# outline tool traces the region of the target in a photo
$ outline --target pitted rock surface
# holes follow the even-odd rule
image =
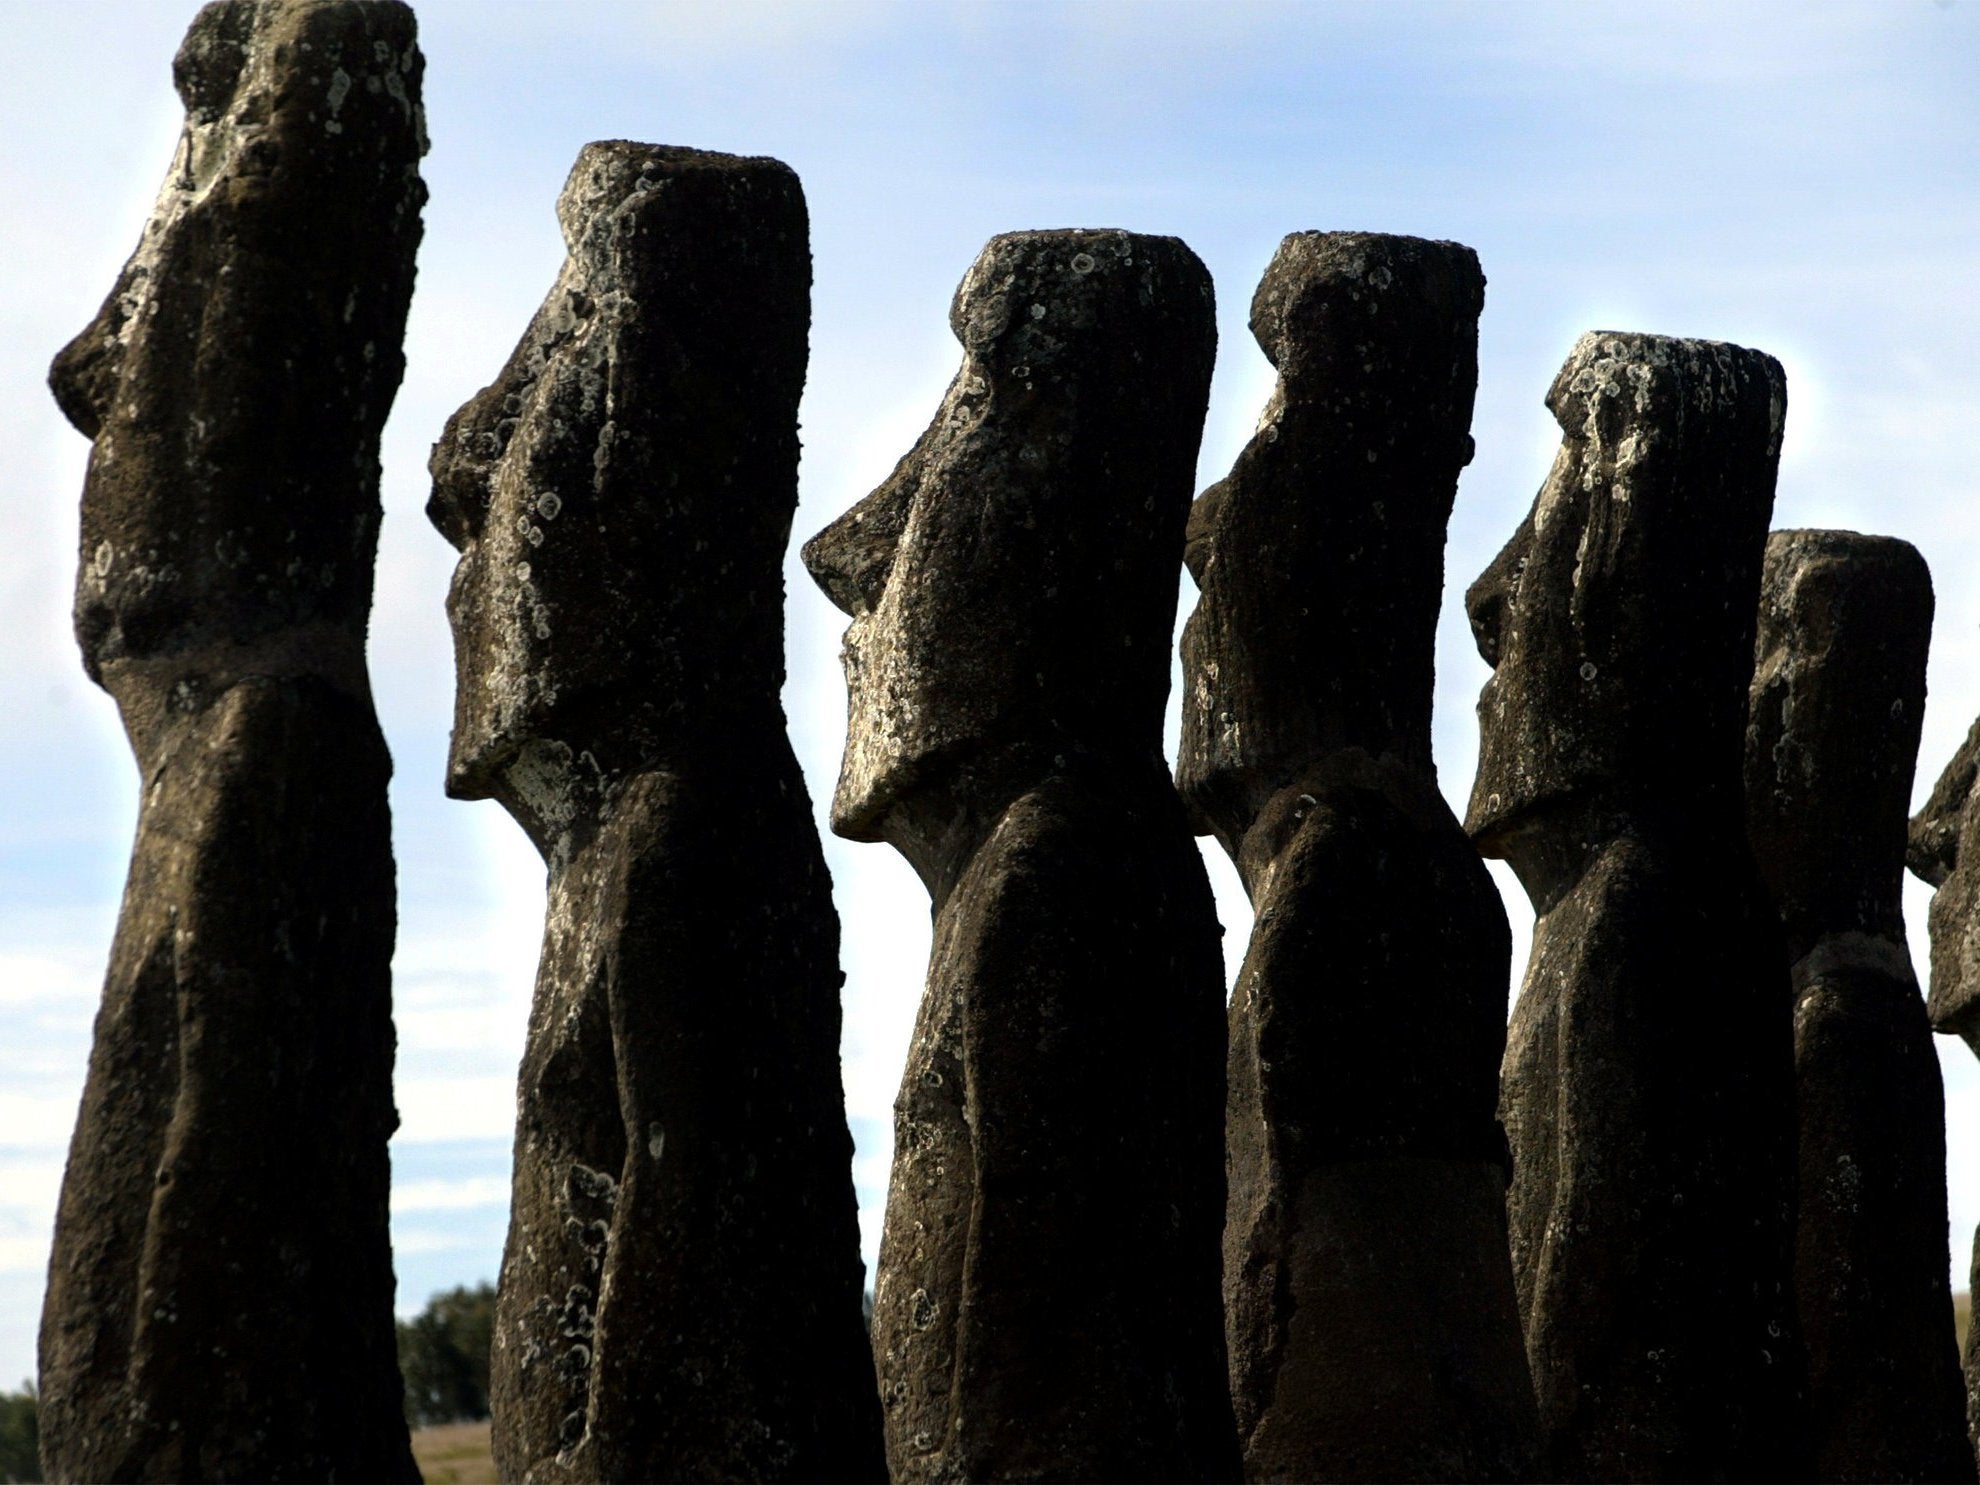
[[[894,1481],[1235,1479],[1237,1473],[1218,1300],[1219,1236],[1223,1215],[1221,974],[1213,903],[1159,749],[1184,528],[1214,349],[1211,282],[1182,242],[1113,231],[1052,231],[993,238],[962,281],[951,314],[964,362],[928,429],[881,487],[805,546],[805,563],[847,615],[848,742],[832,818],[839,834],[891,843],[915,865],[935,901],[934,948],[896,1111],[896,1147],[872,1328]]]
[[[1980,809],[1972,808],[1980,766],[1980,720],[1976,723],[1940,776],[1926,804],[1909,823],[1907,863],[1912,873],[1935,888],[1928,912],[1930,955],[1928,1018],[1935,1032],[1957,1035],[1980,1055]],[[1969,1327],[1963,1361],[1966,1382],[1968,1433],[1980,1453],[1980,1331]],[[1980,1280],[1980,1229],[1976,1229],[1976,1250],[1969,1276],[1969,1294]]]
[[[1438,790],[1429,748],[1434,632],[1442,585],[1445,530],[1469,440],[1483,274],[1468,247],[1361,233],[1300,233],[1285,239],[1253,298],[1251,328],[1280,375],[1254,438],[1192,510],[1187,556],[1203,595],[1183,634],[1185,701],[1179,784],[1203,831],[1215,833],[1241,869],[1257,918],[1230,1010],[1226,1320],[1235,1407],[1248,1479],[1523,1479],[1536,1464],[1537,1424],[1507,1249],[1504,1136],[1495,1114],[1511,939],[1495,887]]]
[[[1795,1294],[1809,1357],[1810,1421],[1818,1479],[1955,1480],[1973,1476],[1948,1277],[1944,1102],[1938,1063],[1906,942],[1901,900],[1908,805],[1923,710],[1934,596],[1924,560],[1904,541],[1842,531],[1777,531],[1767,540],[1745,752],[1747,833],[1762,875],[1780,910],[1793,963],[1799,1152]]]
[[[1936,889],[1929,908],[1930,962],[1929,1018],[1936,1032],[1958,1035],[1980,1055],[1980,811],[1972,807],[1980,774],[1980,720],[1976,723],[1939,777],[1927,802],[1909,824],[1907,862],[1912,873]]]
[[[1495,669],[1479,700],[1482,748],[1466,826],[1483,851],[1511,862],[1538,913],[1528,968],[1509,1031],[1500,1102],[1514,1157],[1509,1213],[1514,1262],[1550,1477],[1654,1480],[1806,1478],[1805,1373],[1791,1290],[1796,1145],[1791,987],[1779,920],[1745,845],[1741,760],[1759,581],[1785,410],[1785,377],[1772,357],[1725,344],[1599,331],[1578,341],[1548,395],[1564,440],[1528,519],[1466,597],[1480,652]]]
[[[420,232],[421,60],[408,7],[333,0],[227,0],[199,12],[173,65],[187,120],[144,236],[94,321],[56,357],[50,384],[68,419],[91,439],[74,619],[86,669],[116,700],[142,775],[138,830],[60,1203],[40,1338],[41,1455],[50,1480],[419,1479],[408,1444],[394,1341],[387,1140],[395,1127],[390,979],[395,907],[386,787],[391,763],[373,713],[363,651],[378,520],[378,439],[402,374],[401,342]]]
[[[1912,873],[1936,889],[1929,906],[1930,968],[1928,1019],[1935,1032],[1958,1035],[1980,1056],[1980,810],[1973,807],[1980,770],[1980,720],[1976,722],[1939,777],[1925,806],[1909,821],[1907,863]],[[1980,1446],[1980,1332],[1969,1328],[1964,1359],[1969,1437]],[[1980,1248],[1976,1248],[1973,1276],[1980,1276]]]
[[[433,452],[430,515],[462,554],[449,599],[459,677],[448,792],[500,800],[530,834],[550,868],[543,950],[520,1077],[512,1214],[498,1293],[492,1388],[495,1462],[506,1480],[876,1480],[883,1470],[878,1405],[861,1317],[862,1274],[839,1063],[838,926],[808,797],[783,724],[782,563],[796,502],[797,408],[806,368],[810,275],[806,210],[797,177],[778,161],[624,142],[586,145],[557,204],[569,257],[500,377],[456,413]]]

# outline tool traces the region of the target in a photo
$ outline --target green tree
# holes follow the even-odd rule
[[[433,1295],[422,1314],[397,1324],[398,1354],[405,1387],[405,1411],[408,1422],[416,1427],[455,1421],[477,1421],[489,1417],[489,1376],[494,1314],[494,1288],[484,1282],[472,1288],[462,1287]]]
[[[8,1482],[37,1482],[42,1480],[39,1461],[38,1397],[34,1381],[24,1381],[18,1392],[0,1392],[0,1478]]]

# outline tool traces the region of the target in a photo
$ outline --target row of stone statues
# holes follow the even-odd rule
[[[1467,247],[1357,232],[1289,236],[1257,289],[1250,323],[1279,380],[1232,472],[1191,502],[1215,341],[1210,277],[1181,241],[1110,230],[994,238],[963,279],[950,314],[964,362],[925,432],[882,486],[805,544],[805,566],[845,614],[850,721],[832,828],[900,850],[932,896],[934,948],[903,1080],[869,1343],[839,1067],[838,928],[808,799],[784,726],[781,568],[794,513],[811,276],[802,190],[778,162],[621,142],[586,147],[557,205],[569,257],[509,362],[434,446],[431,518],[462,555],[449,598],[459,677],[447,791],[503,803],[548,863],[545,939],[519,1083],[513,1202],[493,1349],[494,1453],[505,1480],[1973,1479],[1948,1295],[1942,1095],[1897,903],[1933,599],[1922,560],[1903,542],[1839,532],[1768,532],[1786,389],[1772,358],[1729,345],[1603,332],[1582,338],[1548,395],[1564,441],[1530,516],[1466,598],[1488,682],[1478,778],[1462,825],[1437,789],[1429,727],[1445,530],[1469,438],[1484,277]],[[395,391],[419,225],[420,64],[410,11],[391,0],[221,0],[201,12],[175,64],[187,129],[138,253],[52,377],[63,410],[92,441],[75,620],[88,669],[117,699],[142,770],[139,831],[58,1218],[42,1338],[43,1454],[52,1479],[414,1479],[392,1350],[386,1141],[393,1127],[387,770],[364,669],[381,427]],[[1935,1022],[1976,1036],[1979,728],[1912,834],[1912,865],[1933,881]],[[1214,834],[1239,868],[1257,920],[1227,1012],[1216,915],[1192,833]],[[1509,927],[1480,853],[1509,860],[1536,907],[1533,953],[1508,1035]],[[1182,638],[1184,732],[1173,780],[1160,752],[1183,562],[1202,593]]]

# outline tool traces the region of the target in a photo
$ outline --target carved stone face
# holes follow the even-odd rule
[[[1251,330],[1280,374],[1257,430],[1226,477],[1198,498],[1190,518],[1188,560],[1202,595],[1183,635],[1185,698],[1177,782],[1198,818],[1229,840],[1242,836],[1267,799],[1320,757],[1353,746],[1429,773],[1434,634],[1441,595],[1445,533],[1459,472],[1471,456],[1469,424],[1476,378],[1476,331],[1485,285],[1474,252],[1458,244],[1376,234],[1307,232],[1286,237],[1252,300]]]
[[[1758,582],[1785,411],[1785,381],[1778,363],[1762,353],[1719,343],[1597,332],[1578,341],[1547,396],[1564,440],[1529,517],[1466,596],[1479,653],[1495,668],[1478,701],[1482,749],[1466,826],[1487,854],[1513,854],[1518,833],[1561,807],[1625,812],[1646,799],[1668,808],[1737,808],[1738,770]]]
[[[176,156],[139,245],[93,322],[55,358],[50,384],[69,421],[95,441],[84,498],[75,623],[88,669],[221,645],[262,645],[270,635],[314,626],[361,635],[369,600],[377,518],[376,440],[402,373],[401,341],[424,191],[416,171],[425,142],[418,100],[421,61],[406,7],[223,3],[202,10],[174,63],[186,117]]]
[[[608,246],[609,226],[593,219],[600,202],[625,195],[627,162],[590,148],[559,199],[558,212],[569,254],[557,280],[498,380],[455,413],[433,451],[429,517],[462,554],[446,601],[457,653],[457,709],[449,762],[448,792],[475,798],[491,791],[494,776],[531,737],[557,735],[557,705],[566,692],[609,667],[615,648],[610,625],[574,623],[573,598],[580,604],[614,569],[602,511],[586,508],[593,488],[585,466],[605,436],[608,370],[619,328],[611,308],[601,313],[597,268],[611,256],[585,248]],[[582,179],[602,187],[594,196],[574,189]]]
[[[957,289],[950,320],[965,357],[928,430],[881,487],[806,545],[805,562],[820,586],[852,620],[843,645],[850,707],[847,749],[832,813],[835,831],[856,839],[881,839],[889,813],[926,790],[951,788],[964,765],[1015,752],[1047,761],[1076,750],[1158,750],[1182,536],[1215,345],[1209,275],[1182,242],[1115,231],[1052,231],[1002,235],[988,244]]]
[[[454,414],[433,453],[429,517],[461,554],[447,602],[457,657],[457,700],[447,788],[458,797],[496,796],[523,815],[543,815],[540,781],[545,772],[622,770],[721,731],[720,718],[742,701],[773,704],[781,678],[781,556],[796,498],[796,406],[804,371],[809,271],[803,198],[794,175],[779,162],[611,141],[585,147],[557,204],[569,257],[499,379]]]
[[[1744,800],[1749,841],[1798,949],[1818,934],[1858,931],[1903,939],[1899,892],[1906,846],[1906,817],[1922,720],[1933,605],[1929,572],[1915,548],[1897,539],[1843,531],[1775,531],[1768,537],[1748,719]]]

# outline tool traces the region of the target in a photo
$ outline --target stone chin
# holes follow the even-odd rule
[[[1508,725],[1501,729],[1482,729],[1480,758],[1464,819],[1464,829],[1484,855],[1513,860],[1521,842],[1537,828],[1556,828],[1548,822],[1579,813],[1598,812],[1615,799],[1615,774],[1622,761],[1588,746],[1587,727],[1575,728],[1573,735],[1549,726],[1545,719],[1529,718],[1527,726]],[[1481,713],[1490,702],[1499,677],[1492,678],[1481,697]]]
[[[856,615],[845,630],[841,654],[848,690],[847,741],[831,810],[831,829],[844,839],[875,842],[886,841],[908,851],[906,816],[913,812],[916,801],[949,771],[966,741],[940,726],[933,707],[917,694],[912,664],[903,664],[898,648],[890,644],[885,613]]]

